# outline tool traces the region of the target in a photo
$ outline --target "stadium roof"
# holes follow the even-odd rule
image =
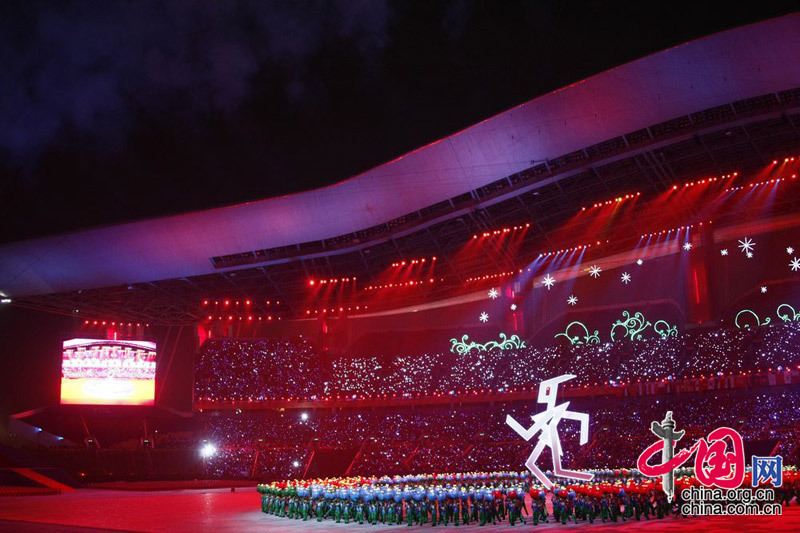
[[[79,304],[98,313],[115,311],[99,302],[116,294],[116,312],[123,316],[171,322],[188,320],[187,310],[163,311],[225,288],[244,293],[248,282],[264,294],[290,301],[291,283],[304,276],[360,270],[366,278],[389,259],[420,255],[429,250],[442,254],[455,232],[463,235],[520,220],[535,220],[539,237],[547,244],[548,222],[584,203],[600,200],[633,186],[659,191],[689,172],[725,172],[735,165],[757,167],[775,154],[798,145],[797,114],[800,98],[800,13],[701,38],[605,72],[528,102],[341,183],[313,191],[215,209],[83,231],[0,246],[0,293],[31,305],[67,311]],[[140,303],[121,314],[119,291],[150,292]],[[168,301],[157,312],[144,310],[156,294]],[[498,269],[510,266],[512,258],[493,258]],[[86,303],[87,294],[97,294],[97,301]],[[335,255],[350,263],[336,266]],[[718,139],[721,128],[727,137]],[[87,291],[108,287],[114,290]]]

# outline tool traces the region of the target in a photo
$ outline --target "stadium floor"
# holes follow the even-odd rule
[[[267,516],[260,512],[259,499],[253,488],[240,488],[234,493],[224,489],[153,492],[135,492],[85,489],[53,496],[10,497],[0,499],[0,532],[13,531],[37,532],[162,531],[173,533],[202,531],[225,532],[267,531],[296,533],[308,531],[322,533],[360,530],[374,532],[422,530],[422,527],[351,525],[295,521]],[[437,527],[434,531],[490,531],[494,532],[525,531],[535,529],[616,531],[639,532],[669,531],[673,533],[684,531],[767,531],[771,532],[800,531],[800,507],[794,504],[780,517],[724,517],[656,520],[618,524],[538,525],[499,526]]]

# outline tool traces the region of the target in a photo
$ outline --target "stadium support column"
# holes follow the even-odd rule
[[[710,271],[709,266],[713,264],[713,235],[712,228],[708,223],[700,227],[699,238],[696,248],[699,253],[690,254],[689,269],[686,280],[687,298],[687,322],[697,324],[709,321],[713,318],[713,310],[712,293],[709,289]]]
[[[329,326],[326,315],[321,315],[319,319],[319,345],[322,352],[325,353],[328,351],[329,347],[328,343],[329,341]]]
[[[508,323],[506,329],[514,334],[525,336],[528,331],[521,331],[521,325],[524,323],[523,318],[523,310],[522,306],[517,306],[516,302],[517,296],[521,293],[522,283],[516,280],[511,286],[506,288],[506,295],[513,303],[513,308],[509,306],[507,309],[506,313]]]

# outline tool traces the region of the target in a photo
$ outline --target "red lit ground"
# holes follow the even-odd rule
[[[163,531],[173,533],[202,531],[225,532],[273,531],[278,532],[340,532],[356,530],[375,532],[423,530],[418,527],[353,525],[296,521],[268,516],[260,512],[260,499],[253,488],[240,488],[234,493],[223,489],[156,492],[130,492],[86,489],[52,496],[12,497],[0,499],[0,532],[120,531]],[[640,532],[669,531],[673,533],[703,531],[746,531],[793,532],[800,531],[800,506],[793,504],[779,517],[752,517],[678,518],[614,524],[543,525],[487,526],[438,527],[433,531],[468,531],[501,532],[548,528],[556,530],[583,530]]]

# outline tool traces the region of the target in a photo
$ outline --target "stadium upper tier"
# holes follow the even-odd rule
[[[533,100],[343,182],[318,190],[204,211],[94,229],[0,246],[0,293],[14,299],[106,287],[152,289],[152,282],[170,280],[159,292],[171,294],[173,302],[214,292],[214,281],[238,287],[235,272],[284,265],[284,271],[259,271],[258,285],[274,285],[272,293],[280,299],[279,283],[287,268],[304,276],[336,271],[329,261],[319,267],[315,258],[351,254],[353,263],[370,265],[374,257],[361,252],[389,241],[396,258],[419,256],[452,238],[430,231],[436,224],[457,223],[466,235],[520,219],[536,220],[535,229],[544,240],[563,214],[626,191],[640,190],[657,194],[694,172],[718,175],[737,169],[756,169],[778,155],[796,151],[800,79],[800,13],[716,34],[634,61]],[[29,305],[71,311],[76,299],[32,300]],[[116,316],[172,321],[181,319],[137,313],[132,307]],[[397,240],[410,236],[416,239],[398,245]]]
[[[535,389],[538,383],[552,375],[572,374],[576,377],[568,386],[601,386],[605,383],[618,390],[632,382],[727,376],[775,371],[792,373],[800,370],[800,322],[788,322],[761,327],[738,329],[713,329],[665,337],[657,335],[633,342],[624,341],[602,344],[569,345],[563,342],[547,347],[531,347],[392,355],[336,356],[325,357],[302,339],[291,341],[241,339],[211,339],[205,342],[195,360],[195,406],[204,409],[277,408],[312,406],[328,407],[350,402],[355,405],[365,399],[371,406],[383,399],[391,405],[438,399],[445,403],[472,397],[483,402],[490,395],[513,397],[517,393]]]

